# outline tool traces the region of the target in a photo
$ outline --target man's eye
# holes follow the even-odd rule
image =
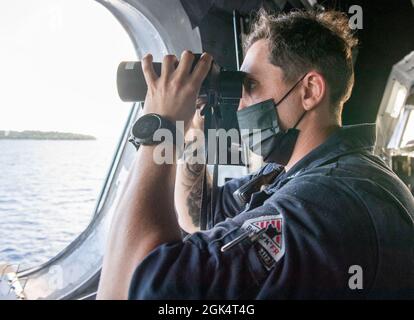
[[[247,92],[251,92],[257,87],[257,83],[254,81],[249,80],[247,81],[246,81],[244,85],[245,89]]]

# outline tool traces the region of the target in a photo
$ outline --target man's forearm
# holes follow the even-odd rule
[[[153,160],[153,151],[155,147],[149,146],[143,146],[138,151],[121,200],[113,218],[105,255],[98,293],[98,299],[122,299],[127,298],[127,294],[132,275],[136,267],[150,251],[161,244],[172,241],[180,240],[181,236],[174,210],[174,187],[176,171],[176,166],[169,164],[158,165]]]
[[[181,235],[174,209],[174,190],[176,170],[176,166],[167,164],[157,165],[153,158],[154,150],[159,146],[141,146],[135,160],[119,205],[115,212],[106,249],[98,292],[98,298],[109,299],[126,299],[132,275],[136,267],[151,250],[164,243],[174,241],[181,240]],[[195,113],[195,103],[202,84],[208,73],[213,59],[209,54],[203,54],[192,70],[194,55],[188,51],[184,51],[179,62],[175,55],[166,55],[163,60],[160,77],[154,70],[152,54],[147,54],[141,59],[143,72],[148,87],[143,109],[146,114],[153,113],[171,122],[182,121],[184,125],[184,136]]]

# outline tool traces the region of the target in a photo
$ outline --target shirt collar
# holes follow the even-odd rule
[[[314,149],[299,161],[289,170],[283,176],[283,178],[291,178],[306,170],[320,166],[337,158],[343,155],[363,151],[372,153],[376,139],[376,127],[375,123],[369,123],[365,124],[361,124],[344,126],[335,131],[324,143]],[[276,179],[275,184],[280,181],[280,179]]]

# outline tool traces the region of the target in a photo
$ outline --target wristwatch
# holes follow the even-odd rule
[[[131,130],[130,135],[128,141],[130,142],[138,149],[140,145],[156,145],[166,140],[164,139],[160,139],[156,141],[154,139],[154,135],[157,130],[162,129],[166,129],[170,131],[172,135],[173,140],[171,142],[175,144],[177,139],[176,135],[177,131],[176,126],[170,121],[157,114],[153,113],[149,113],[139,118],[134,124]],[[166,138],[168,136],[162,135]]]

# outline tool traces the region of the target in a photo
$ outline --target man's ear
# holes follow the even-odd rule
[[[303,81],[303,90],[302,101],[304,109],[307,111],[311,110],[315,108],[320,104],[327,94],[327,90],[326,81],[322,74],[316,71],[309,71],[302,81]]]

